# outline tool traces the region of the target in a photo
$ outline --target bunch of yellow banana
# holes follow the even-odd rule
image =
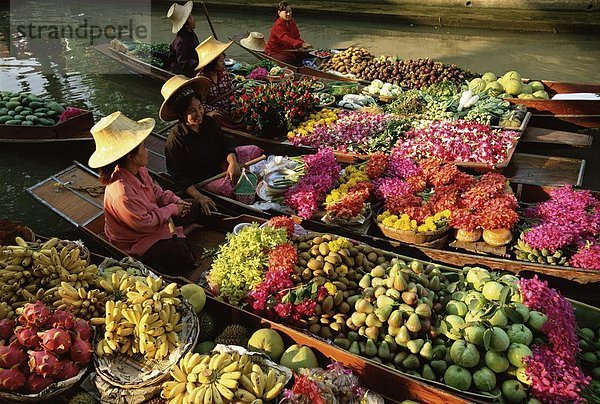
[[[135,278],[122,269],[109,274],[102,273],[103,277],[99,281],[99,285],[107,292],[113,295],[116,300],[121,300],[126,296],[128,292],[134,290],[135,284]]]
[[[169,284],[163,287],[163,282],[162,278],[153,279],[150,275],[144,281],[136,280],[134,288],[131,291],[127,292],[127,300],[133,304],[139,304],[143,307],[151,306],[154,307],[155,312],[159,312],[163,306],[168,305],[179,306],[181,302],[178,296],[181,295],[176,283]]]
[[[98,270],[96,265],[88,265],[87,260],[80,257],[81,250],[78,248],[61,247],[60,252],[54,247],[48,248],[43,248],[38,251],[34,251],[32,255],[33,259],[33,269],[34,275],[45,279],[45,283],[52,287],[56,286],[62,282],[68,282],[77,289],[81,287],[86,288],[95,285],[98,274]]]
[[[0,320],[7,319],[13,319],[15,316],[15,312],[11,306],[8,303],[4,302],[0,302]]]
[[[53,306],[58,309],[71,311],[78,317],[89,320],[90,318],[97,317],[104,315],[105,305],[109,297],[106,292],[98,289],[87,290],[82,287],[77,289],[67,282],[62,282],[55,293],[56,300],[53,302]]]
[[[269,401],[275,399],[283,389],[285,381],[285,374],[278,375],[276,370],[271,367],[266,375],[257,363],[253,363],[250,356],[236,352],[207,354],[203,355],[188,352],[170,372],[174,380],[164,383],[161,395],[170,404],[191,403],[210,404],[231,403],[229,402],[259,404],[264,400]]]

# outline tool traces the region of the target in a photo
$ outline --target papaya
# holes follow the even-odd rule
[[[45,106],[44,105],[42,102],[36,101],[31,101],[29,104],[30,107],[34,110],[36,110]]]
[[[15,110],[16,107],[20,106],[20,103],[16,101],[9,101],[8,103],[7,101],[6,107],[12,110]]]
[[[48,117],[57,117],[55,116],[59,114],[55,111],[53,110],[49,110],[45,112]]]
[[[1,91],[0,94],[3,98],[4,97],[10,96],[11,92],[9,91]]]
[[[11,99],[12,98],[20,97],[22,95],[19,93],[15,92],[11,92],[10,95]]]
[[[34,108],[34,112],[43,112],[45,113],[49,111],[48,108],[43,107],[41,108]]]
[[[32,102],[43,102],[43,100],[37,96],[32,94],[31,94],[26,97]]]
[[[13,119],[14,120],[22,121],[25,120],[25,117],[21,116],[23,115],[18,115],[18,114],[14,116]]]
[[[0,107],[0,116],[5,115],[7,115],[8,111],[8,109],[3,107]]]
[[[19,102],[20,104],[21,100],[21,97],[19,96],[15,97],[11,97],[9,100],[9,101],[14,102]]]
[[[24,107],[25,106],[20,105],[18,106],[14,109],[17,114],[21,113],[23,111]]]
[[[49,102],[47,105],[48,108],[57,112],[58,113],[62,114],[63,111],[64,113],[64,108],[59,104],[58,103],[53,101],[54,102]]]
[[[14,117],[16,114],[17,113],[13,110],[11,110],[7,112],[8,115],[12,117]]]
[[[24,126],[33,126],[34,124],[33,122],[26,120],[25,120],[21,122],[21,125]]]
[[[26,120],[34,123],[38,122],[39,118],[37,116],[33,115],[27,115],[26,118]]]
[[[0,100],[0,108],[4,108],[6,105],[6,101],[1,100],[1,97]]]
[[[32,114],[39,118],[45,118],[48,116],[43,112],[35,112]]]
[[[26,106],[28,106],[30,103],[29,99],[25,98],[22,98],[20,102],[21,102],[21,105]]]
[[[48,119],[44,118],[39,118],[38,121],[38,123],[44,126],[53,126],[54,124],[54,122]]]
[[[12,119],[12,117],[8,115],[3,115],[5,116],[0,116],[0,124],[3,124]]]
[[[21,121],[17,120],[10,120],[4,123],[7,125],[20,125],[21,123]]]

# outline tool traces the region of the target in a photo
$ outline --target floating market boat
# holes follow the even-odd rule
[[[108,44],[93,45],[92,48],[106,56],[118,62],[131,71],[135,73],[159,82],[163,83],[175,75],[173,73],[158,67],[122,52],[119,51],[113,48]]]
[[[43,144],[73,142],[89,141],[93,140],[90,130],[94,123],[93,114],[89,111],[84,110],[81,114],[72,117],[64,121],[51,126],[29,126],[0,124],[0,143],[21,144]]]

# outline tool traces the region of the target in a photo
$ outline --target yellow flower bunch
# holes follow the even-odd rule
[[[369,179],[364,170],[364,166],[359,168],[354,166],[350,166],[345,169],[344,175],[340,179],[341,185],[337,188],[333,190],[327,195],[326,200],[326,204],[334,203],[335,202],[348,193],[348,191],[354,187],[360,182],[369,181]]]
[[[327,243],[331,252],[337,252],[342,249],[344,248],[348,248],[352,247],[352,245],[346,238],[342,237],[339,237],[334,240]]]
[[[288,138],[291,139],[295,137],[301,137],[306,136],[313,133],[315,126],[320,124],[331,125],[337,120],[338,116],[339,109],[324,109],[320,111],[309,115],[307,120],[303,122],[295,129],[287,133]]]
[[[446,210],[439,212],[432,216],[428,216],[420,225],[416,220],[410,218],[407,214],[403,214],[399,217],[398,217],[387,210],[377,216],[377,221],[381,223],[385,226],[400,230],[409,230],[419,232],[436,231],[446,226],[451,215],[450,211]]]

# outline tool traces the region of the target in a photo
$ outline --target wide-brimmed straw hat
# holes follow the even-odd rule
[[[189,17],[191,13],[193,6],[193,1],[189,1],[182,5],[175,3],[170,7],[167,13],[167,16],[171,21],[173,27],[171,32],[175,33],[179,32]]]
[[[263,33],[258,32],[250,32],[249,36],[240,40],[240,44],[245,47],[251,50],[263,52],[266,48],[266,44]]]
[[[209,36],[208,38],[198,45],[195,49],[197,53],[198,57],[198,65],[195,70],[199,70],[206,66],[214,60],[234,43],[231,40],[227,43],[221,42],[217,40],[212,36]]]
[[[171,78],[162,86],[161,91],[164,101],[160,108],[159,115],[163,121],[170,121],[178,119],[179,117],[174,110],[175,99],[180,92],[186,89],[189,89],[198,95],[202,100],[205,98],[211,84],[207,78],[203,77],[189,78],[182,75],[176,75]]]
[[[101,119],[90,129],[95,142],[96,149],[89,159],[88,163],[91,168],[96,168],[103,167],[118,160],[136,148],[151,132],[156,124],[154,118],[145,118],[138,121],[132,120],[119,111],[117,111]]]

